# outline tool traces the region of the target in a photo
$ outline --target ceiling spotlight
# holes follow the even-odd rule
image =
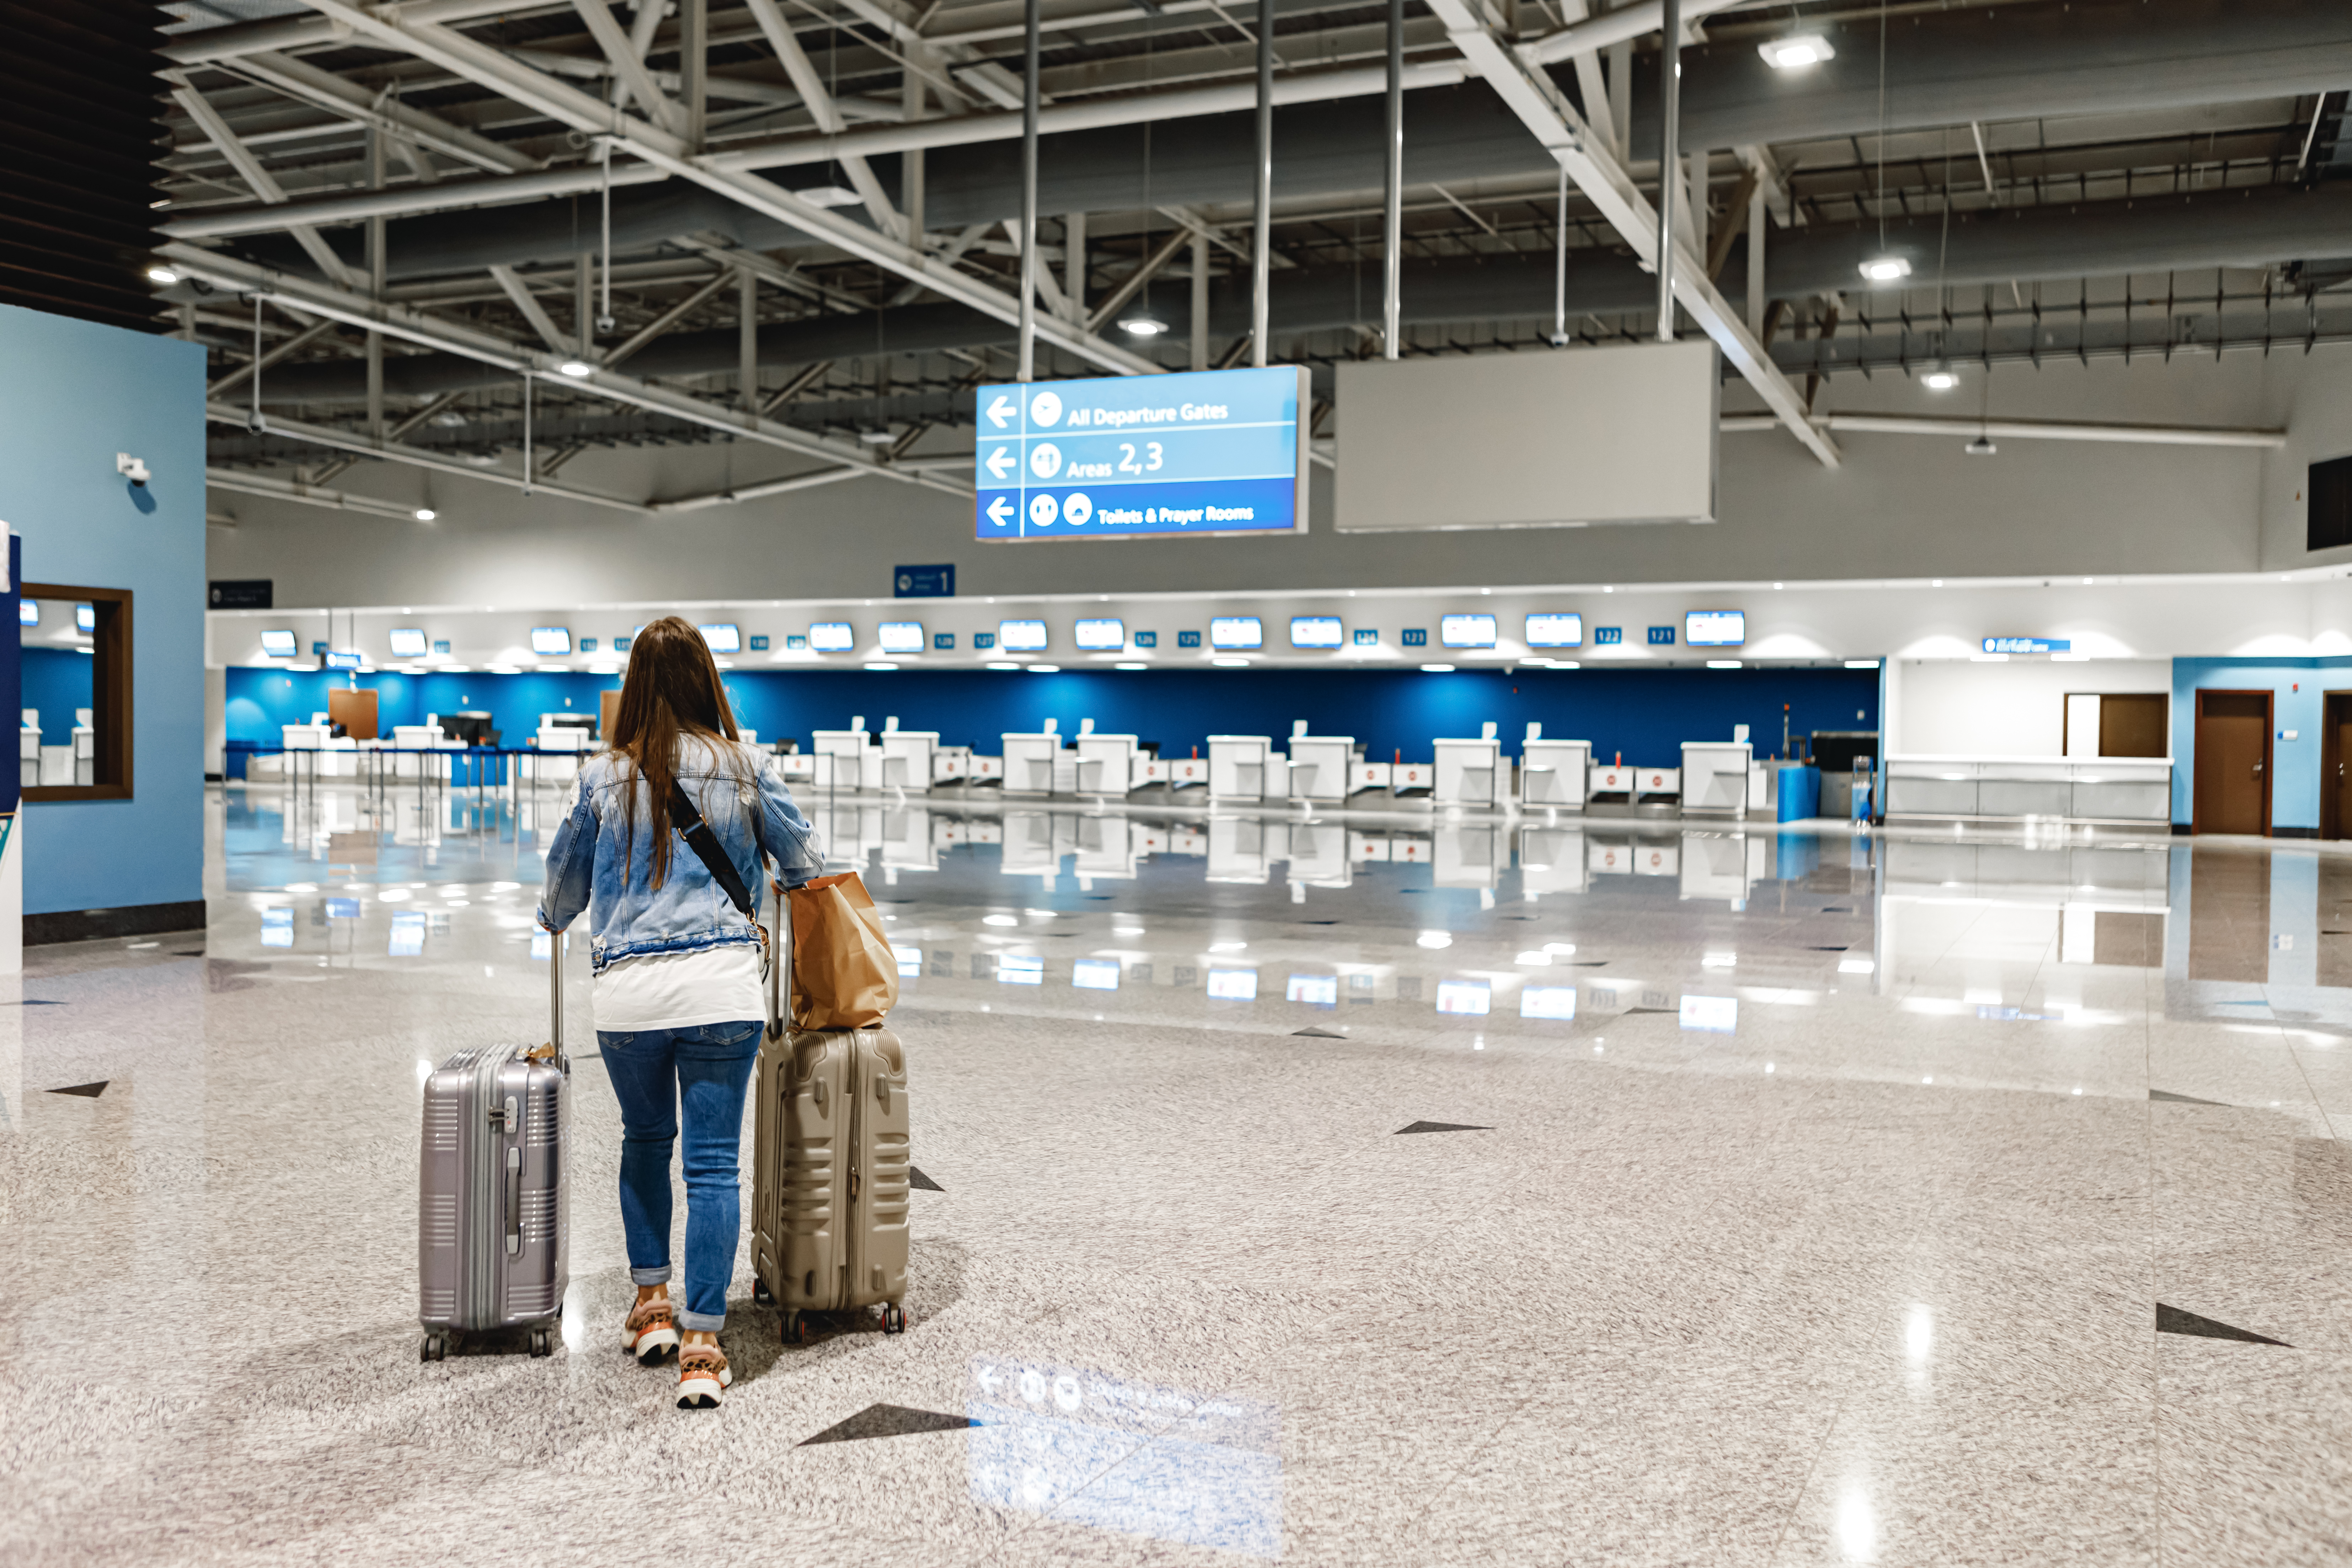
[[[1835,50],[1825,38],[1818,35],[1802,35],[1769,41],[1759,45],[1759,53],[1766,62],[1776,69],[1798,69],[1812,66],[1834,58]]]
[[[1899,256],[1885,256],[1864,260],[1859,268],[1862,276],[1873,282],[1893,282],[1910,276],[1912,268],[1908,259]]]
[[[887,428],[879,428],[859,432],[858,438],[862,443],[872,446],[887,446],[895,439],[893,433]]]
[[[1169,329],[1168,323],[1153,316],[1146,310],[1118,321],[1120,330],[1131,335],[1149,338],[1165,333]]]
[[[1937,391],[1947,391],[1956,387],[1958,379],[1954,372],[1940,369],[1927,373],[1922,378],[1923,384],[1928,389]]]
[[[1423,663],[1419,668],[1423,672],[1433,673],[1453,673],[1455,667],[1449,663]]]
[[[144,273],[150,281],[162,286],[169,286],[180,281],[178,273],[167,266],[159,264],[149,267]]]
[[[559,373],[565,376],[577,379],[590,376],[593,373],[593,367],[584,361],[576,359],[565,361],[558,366]]]
[[[1994,455],[1998,449],[1996,445],[1988,435],[1981,435],[1966,445],[1964,451],[1966,455],[1979,456]]]
[[[417,521],[429,522],[435,521],[437,515],[435,510],[428,507],[422,507],[415,510],[414,516]]]

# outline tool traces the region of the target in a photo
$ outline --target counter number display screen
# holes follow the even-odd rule
[[[572,636],[568,627],[559,626],[532,627],[530,634],[530,645],[533,653],[541,656],[568,656],[572,650]]]
[[[20,626],[37,626],[40,620],[39,601],[31,599],[20,599]]]
[[[323,655],[323,668],[331,670],[356,671],[363,667],[362,655],[352,650],[331,650]]]
[[[740,650],[741,641],[739,626],[734,623],[698,624],[698,630],[712,653],[733,653]]]
[[[1582,645],[1583,630],[1580,614],[1530,614],[1526,618],[1526,643],[1530,647],[1574,647]]]
[[[924,651],[926,637],[923,623],[910,622],[883,622],[877,629],[880,650],[887,654],[916,654]]]
[[[1076,623],[1076,645],[1081,651],[1118,651],[1126,647],[1126,633],[1123,618],[1106,617],[1081,619]]]
[[[1744,611],[1696,611],[1685,614],[1685,642],[1690,647],[1736,647],[1743,645],[1745,640]]]
[[[1342,625],[1339,616],[1293,616],[1290,625],[1291,646],[1302,648],[1337,648],[1342,646]]]
[[[427,651],[427,640],[422,628],[392,628],[388,633],[388,641],[391,653],[395,657],[410,658],[424,657]]]
[[[820,653],[845,653],[853,650],[855,644],[855,628],[848,623],[819,623],[811,625],[808,634],[808,647]]]
[[[1212,617],[1210,625],[1210,645],[1213,649],[1229,650],[1255,649],[1263,647],[1263,622],[1258,616]]]
[[[1047,624],[1042,620],[1008,620],[1000,622],[998,638],[1000,647],[1006,652],[1043,652],[1048,647]]]
[[[1496,641],[1496,617],[1488,614],[1443,615],[1440,625],[1441,643],[1447,647],[1465,648],[1493,647]]]
[[[298,648],[296,635],[292,630],[265,630],[260,635],[260,646],[266,657],[280,658],[295,658]]]
[[[86,635],[93,633],[95,628],[95,614],[93,605],[82,603],[75,605],[75,622],[77,631]]]

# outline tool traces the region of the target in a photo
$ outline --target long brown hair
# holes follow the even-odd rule
[[[705,641],[693,625],[673,615],[646,625],[635,636],[608,747],[621,759],[622,784],[631,804],[624,840],[624,864],[631,859],[636,821],[635,784],[641,774],[646,786],[652,839],[652,886],[663,887],[670,863],[671,826],[669,802],[681,737],[689,734],[714,743],[709,747],[740,778],[741,756],[716,741],[738,742],[739,734],[720,678]]]

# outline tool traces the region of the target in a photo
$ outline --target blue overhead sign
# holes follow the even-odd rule
[[[894,597],[955,596],[955,569],[952,563],[919,565],[898,565],[894,569]]]
[[[982,541],[1300,531],[1307,520],[1308,379],[1302,366],[981,386],[977,397],[975,537]]]
[[[1986,637],[1982,639],[1982,651],[1987,654],[2046,654],[2070,651],[2071,640],[2020,637]]]

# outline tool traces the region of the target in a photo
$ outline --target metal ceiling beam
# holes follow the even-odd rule
[[[651,502],[645,509],[654,514],[675,514],[822,487],[860,477],[855,469],[836,468],[761,483],[740,486],[725,490]]]
[[[289,200],[282,187],[256,154],[244,144],[208,100],[180,78],[171,94],[200,131],[260,200],[268,205],[283,205]],[[354,275],[310,224],[293,223],[287,226],[289,231],[329,279],[344,283],[355,281]]]
[[[552,352],[568,356],[576,351],[572,342],[557,326],[549,313],[510,267],[500,265],[488,268],[491,277]]]
[[[357,123],[421,145],[493,174],[520,173],[544,167],[544,162],[394,98],[372,93],[357,83],[299,58],[266,50],[240,58],[233,68],[279,91]]]
[[[273,476],[208,467],[205,477],[207,492],[226,491],[405,521],[415,521],[414,507]]]
[[[834,102],[831,92],[794,36],[773,0],[746,0],[752,16],[821,132],[835,136],[847,129],[847,122]],[[865,157],[848,153],[839,160],[877,227],[885,234],[899,239],[913,237]]]
[[[882,463],[857,443],[832,439],[611,371],[594,368],[587,377],[562,376],[557,367],[572,356],[531,350],[495,335],[307,279],[298,279],[175,243],[162,250],[184,274],[248,296],[271,300],[433,348],[445,350],[520,377],[535,376],[574,392],[663,414],[744,439],[856,467],[871,474],[968,497],[971,488],[937,476],[915,473]],[[248,415],[240,410],[235,422],[244,424]],[[268,428],[282,427],[271,418]]]
[[[1429,0],[1465,59],[1484,77],[1641,259],[1655,267],[1661,240],[1656,214],[1626,173],[1530,54],[1505,44],[1489,23],[1464,0]],[[1835,468],[1841,461],[1835,444],[1809,422],[1803,399],[1772,363],[1763,345],[1706,275],[1702,259],[1677,240],[1671,266],[1675,297],[1804,446],[1824,465]]]
[[[2279,429],[2153,426],[2059,421],[2032,421],[1859,414],[1815,415],[1812,422],[1822,428],[1858,433],[2056,440],[2080,442],[2264,449],[2281,449],[2286,445],[2287,432]],[[1727,433],[1777,428],[1781,422],[1773,415],[1732,415],[1722,417],[1719,428]]]
[[[443,26],[416,23],[396,11],[382,16],[339,0],[306,0],[315,8],[380,41],[404,50],[687,179],[851,255],[921,282],[942,296],[1002,320],[1018,320],[1019,305],[1015,298],[947,268],[900,240],[876,232],[747,173],[718,166],[724,159],[696,156],[682,138],[611,108],[462,34]],[[1093,364],[1128,374],[1156,374],[1163,367],[1068,323],[1055,321],[1041,330],[1041,336]]]
[[[356,433],[299,422],[272,419],[268,426],[271,434],[339,451],[577,501],[636,512],[645,511],[642,502],[569,487],[528,481],[523,476],[474,466],[420,448],[388,441],[378,443]],[[247,423],[247,409],[213,403],[206,409],[208,421],[244,428]]]

